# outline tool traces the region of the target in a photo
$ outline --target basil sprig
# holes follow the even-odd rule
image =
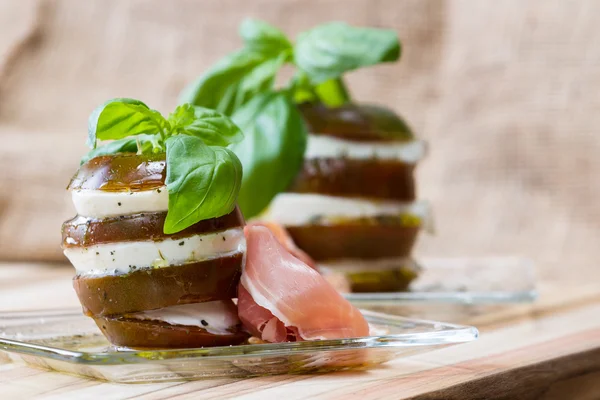
[[[251,19],[247,19],[240,25],[239,33],[244,42],[246,48],[256,53],[265,55],[267,54],[278,55],[284,53],[292,54],[293,48],[292,44],[282,31],[263,21]]]
[[[90,116],[88,122],[88,138],[87,145],[93,149],[95,148],[97,139],[103,140],[120,139],[133,135],[146,134],[153,134],[164,133],[167,123],[160,113],[154,110],[149,109],[147,105],[138,100],[125,98],[116,98],[108,101],[95,109]]]
[[[232,211],[235,206],[242,179],[242,166],[236,155],[225,147],[242,141],[243,135],[238,126],[228,117],[214,110],[188,104],[179,105],[167,118],[138,100],[118,98],[108,101],[94,110],[90,116],[88,124],[88,145],[93,149],[82,159],[82,163],[95,156],[125,152],[135,152],[143,154],[165,152],[167,170],[166,183],[169,196],[168,211],[164,226],[164,233],[169,234],[178,232],[202,220],[219,217]],[[112,140],[112,141],[96,148],[97,141]]]
[[[291,184],[302,164],[307,138],[306,129],[299,111],[291,102],[286,93],[278,92],[267,92],[256,96],[249,102],[235,112],[232,117],[237,124],[246,127],[246,139],[230,147],[237,154],[244,168],[244,173],[238,202],[240,207],[247,218],[259,214],[279,192],[285,191]]]
[[[313,83],[318,84],[333,79],[339,78],[342,74],[359,68],[373,65],[384,62],[397,61],[400,55],[400,44],[394,31],[383,29],[353,27],[341,22],[332,22],[314,28],[299,35],[294,51],[294,63],[307,74]]]
[[[396,33],[390,30],[354,27],[338,21],[318,26],[299,35],[295,44],[280,30],[263,21],[248,19],[241,24],[239,32],[245,46],[221,60],[182,92],[180,101],[214,109],[231,116],[247,135],[244,141],[231,147],[240,159],[244,168],[244,175],[239,200],[240,206],[246,218],[254,217],[265,208],[276,194],[286,189],[300,170],[305,150],[307,132],[301,117],[295,108],[295,104],[306,102],[320,102],[331,107],[341,106],[351,101],[350,95],[343,81],[342,74],[356,69],[384,62],[396,61],[400,56],[400,45]],[[275,89],[275,76],[284,64],[292,64],[296,69],[294,76],[283,89]]]
[[[228,115],[247,102],[251,97],[272,87],[277,72],[289,56],[286,53],[270,56],[247,49],[242,49],[222,59],[181,93],[179,99],[180,103],[189,103],[213,109]]]
[[[184,104],[177,107],[175,111],[170,115],[168,120],[172,131],[198,137],[207,145],[226,146],[230,144],[240,142],[243,138],[243,133],[231,119],[216,111],[209,109],[188,104]]]

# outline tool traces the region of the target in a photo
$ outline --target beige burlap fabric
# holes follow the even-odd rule
[[[0,252],[0,259],[63,260],[59,247],[60,223],[74,213],[64,189],[83,151],[87,116],[96,105],[110,97],[125,96],[139,98],[165,113],[174,107],[179,90],[201,71],[240,44],[235,31],[245,15],[263,18],[294,34],[320,22],[336,19],[356,24],[391,27],[397,30],[404,42],[403,62],[353,73],[348,78],[356,99],[385,103],[404,115],[421,137],[430,142],[430,157],[418,168],[420,194],[434,204],[438,235],[421,239],[418,249],[419,254],[436,255],[522,254],[535,258],[548,278],[563,269],[592,276],[600,269],[595,264],[600,255],[600,189],[595,174],[600,172],[600,38],[600,1],[544,2],[540,1],[380,0],[313,0],[137,1],[7,0],[0,2]]]

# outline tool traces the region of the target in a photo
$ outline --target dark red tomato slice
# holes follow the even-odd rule
[[[329,108],[319,103],[305,103],[298,106],[310,131],[314,134],[324,134],[348,140],[359,141],[405,141],[414,139],[412,132],[404,120],[392,110],[379,106],[360,104],[349,104],[333,108]]]
[[[343,158],[322,158],[305,160],[301,171],[288,191],[300,193],[315,193],[331,195],[354,197],[363,197],[383,199],[392,199],[402,201],[411,201],[415,199],[415,183],[413,175],[414,165],[397,161],[373,159],[361,160],[355,160]]]
[[[244,226],[244,218],[237,207],[230,213],[221,217],[201,221],[175,234],[168,235],[163,232],[164,223],[167,212],[133,214],[101,219],[78,216],[62,224],[62,242],[63,248],[76,247],[88,247],[96,244],[147,240],[158,241],[168,238],[174,239],[188,237],[193,235],[206,234]]]
[[[394,257],[408,257],[416,240],[420,226],[406,226],[399,224],[367,224],[354,221],[350,221],[333,225],[319,225],[291,226],[287,228],[295,243],[317,261],[346,258],[372,259]]]
[[[409,285],[418,275],[419,270],[407,265],[403,265],[400,260],[396,269],[380,270],[369,270],[369,266],[368,261],[365,261],[364,270],[350,272],[336,271],[334,267],[329,267],[321,270],[326,279],[336,287],[340,292],[394,292],[407,290]]]
[[[166,174],[165,154],[141,155],[130,153],[120,153],[120,154],[101,156],[93,158],[81,166],[69,184],[68,189],[75,190],[135,191],[141,191],[157,189],[164,185]]]
[[[162,321],[133,319],[122,316],[114,317],[94,317],[95,322],[109,341],[115,345],[136,348],[154,349],[171,348],[192,348],[237,345],[247,340],[250,335],[246,332],[240,324],[223,334],[217,334],[211,333],[198,326],[172,325]]]
[[[98,277],[74,277],[73,285],[86,314],[98,316],[132,313],[162,308],[174,305],[237,298],[237,288],[241,274],[243,254],[239,253],[234,255],[178,266],[142,269],[123,275],[114,275]]]

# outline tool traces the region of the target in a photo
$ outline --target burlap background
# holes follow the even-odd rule
[[[166,113],[174,107],[179,89],[217,59],[238,46],[237,27],[245,16],[260,17],[278,25],[293,35],[315,24],[334,19],[361,25],[393,27],[404,42],[403,62],[353,73],[348,78],[355,98],[391,105],[408,119],[420,136],[431,142],[431,155],[419,168],[420,194],[435,205],[438,234],[422,238],[417,252],[430,255],[522,254],[535,258],[547,278],[567,268],[562,280],[582,274],[590,278],[600,270],[595,264],[600,257],[600,187],[595,176],[600,170],[600,30],[598,1],[450,0],[228,0],[214,1],[0,0],[0,259],[63,260],[59,249],[60,223],[74,213],[64,189],[84,150],[87,115],[96,105],[110,97],[125,96],[138,98]]]

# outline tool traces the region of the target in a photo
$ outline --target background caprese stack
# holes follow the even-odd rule
[[[416,186],[413,172],[416,165],[426,154],[426,144],[415,138],[406,124],[396,113],[383,107],[352,104],[331,108],[318,104],[304,104],[299,107],[304,117],[309,131],[304,163],[299,174],[287,192],[278,194],[271,203],[263,217],[284,224],[297,244],[317,261],[320,271],[334,281],[341,289],[359,292],[372,292],[404,290],[417,275],[417,266],[410,255],[419,231],[430,226],[428,204],[416,200]]]

